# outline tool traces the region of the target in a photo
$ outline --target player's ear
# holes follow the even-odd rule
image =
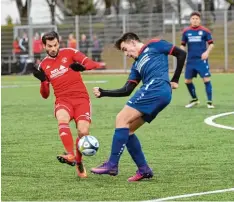
[[[135,48],[136,46],[136,41],[135,40],[131,40],[131,44],[132,43]]]

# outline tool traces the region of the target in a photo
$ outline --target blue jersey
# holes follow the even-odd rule
[[[138,58],[136,59],[131,68],[131,72],[129,76],[129,80],[139,82],[142,80],[143,84],[143,86],[145,85],[149,85],[156,82],[157,81],[165,80],[165,81],[169,82],[169,76],[168,59],[168,55],[172,53],[174,46],[170,43],[164,40],[154,39],[156,40],[151,40],[148,44],[144,45],[140,51]]]
[[[201,60],[201,56],[207,49],[207,44],[213,43],[212,37],[210,31],[206,28],[202,26],[200,26],[196,28],[191,27],[185,28],[183,31],[181,42],[182,45],[188,45],[188,54],[187,59],[188,61],[193,60]]]

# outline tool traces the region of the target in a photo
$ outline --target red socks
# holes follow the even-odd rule
[[[73,139],[70,128],[68,123],[60,123],[59,126],[59,135],[66,151],[68,151],[66,152],[74,155],[74,144]]]
[[[78,143],[80,139],[81,138],[77,137],[76,142],[76,162],[79,163],[82,161],[82,154],[79,152],[78,147]]]

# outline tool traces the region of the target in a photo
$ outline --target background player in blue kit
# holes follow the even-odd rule
[[[185,82],[192,99],[189,104],[184,107],[190,108],[200,103],[196,94],[195,87],[192,79],[198,75],[203,79],[205,86],[207,97],[207,107],[210,109],[214,108],[212,101],[212,87],[210,79],[211,74],[209,69],[208,58],[210,52],[214,46],[212,37],[210,31],[206,28],[200,25],[201,21],[199,12],[193,12],[190,16],[190,21],[191,25],[187,28],[184,29],[182,36],[181,49],[185,50],[186,43],[188,46],[188,54],[186,67],[185,72]],[[208,42],[208,48],[206,47]]]
[[[93,91],[96,97],[104,97],[102,96],[116,97],[129,96],[139,82],[142,81],[142,85],[138,91],[133,95],[124,107],[119,113],[116,118],[116,126],[112,144],[111,154],[109,160],[104,163],[100,166],[96,168],[92,168],[91,172],[98,174],[118,175],[118,166],[120,157],[126,145],[128,151],[138,168],[135,176],[128,178],[128,181],[138,181],[145,178],[149,178],[153,177],[153,173],[146,161],[142,151],[140,142],[134,132],[146,122],[150,123],[157,115],[161,111],[171,102],[171,88],[178,89],[178,82],[186,57],[186,52],[166,41],[158,39],[151,40],[148,44],[143,44],[135,33],[125,33],[115,44],[116,48],[123,51],[127,56],[135,60],[132,66],[128,80],[122,88],[114,90],[104,90],[96,86]],[[177,68],[170,82],[169,78],[169,74],[168,55],[174,55],[177,59]]]

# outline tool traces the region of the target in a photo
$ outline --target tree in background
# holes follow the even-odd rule
[[[31,4],[31,0],[26,0],[24,5],[22,0],[14,0],[16,1],[16,5],[18,10],[21,24],[28,24],[28,14],[30,11]]]
[[[234,10],[234,0],[226,0],[226,2],[230,4],[228,10]]]
[[[105,10],[104,15],[110,15],[111,13],[111,8],[112,6],[115,10],[115,12],[117,16],[119,15],[120,5],[120,0],[104,0],[105,6]]]
[[[65,0],[63,1],[66,8],[72,12],[72,15],[82,15],[93,14],[95,13],[95,9],[93,4],[93,0]]]
[[[13,25],[13,21],[11,16],[9,15],[8,15],[5,20],[6,20],[7,25]]]
[[[230,11],[228,14],[228,21],[232,20],[233,19],[234,19],[233,15],[232,17],[233,13],[234,12],[230,12],[234,10],[234,0],[227,0],[225,1],[229,3],[228,11]]]
[[[54,26],[55,22],[55,14],[56,0],[46,0],[49,6],[51,15],[51,22]]]

